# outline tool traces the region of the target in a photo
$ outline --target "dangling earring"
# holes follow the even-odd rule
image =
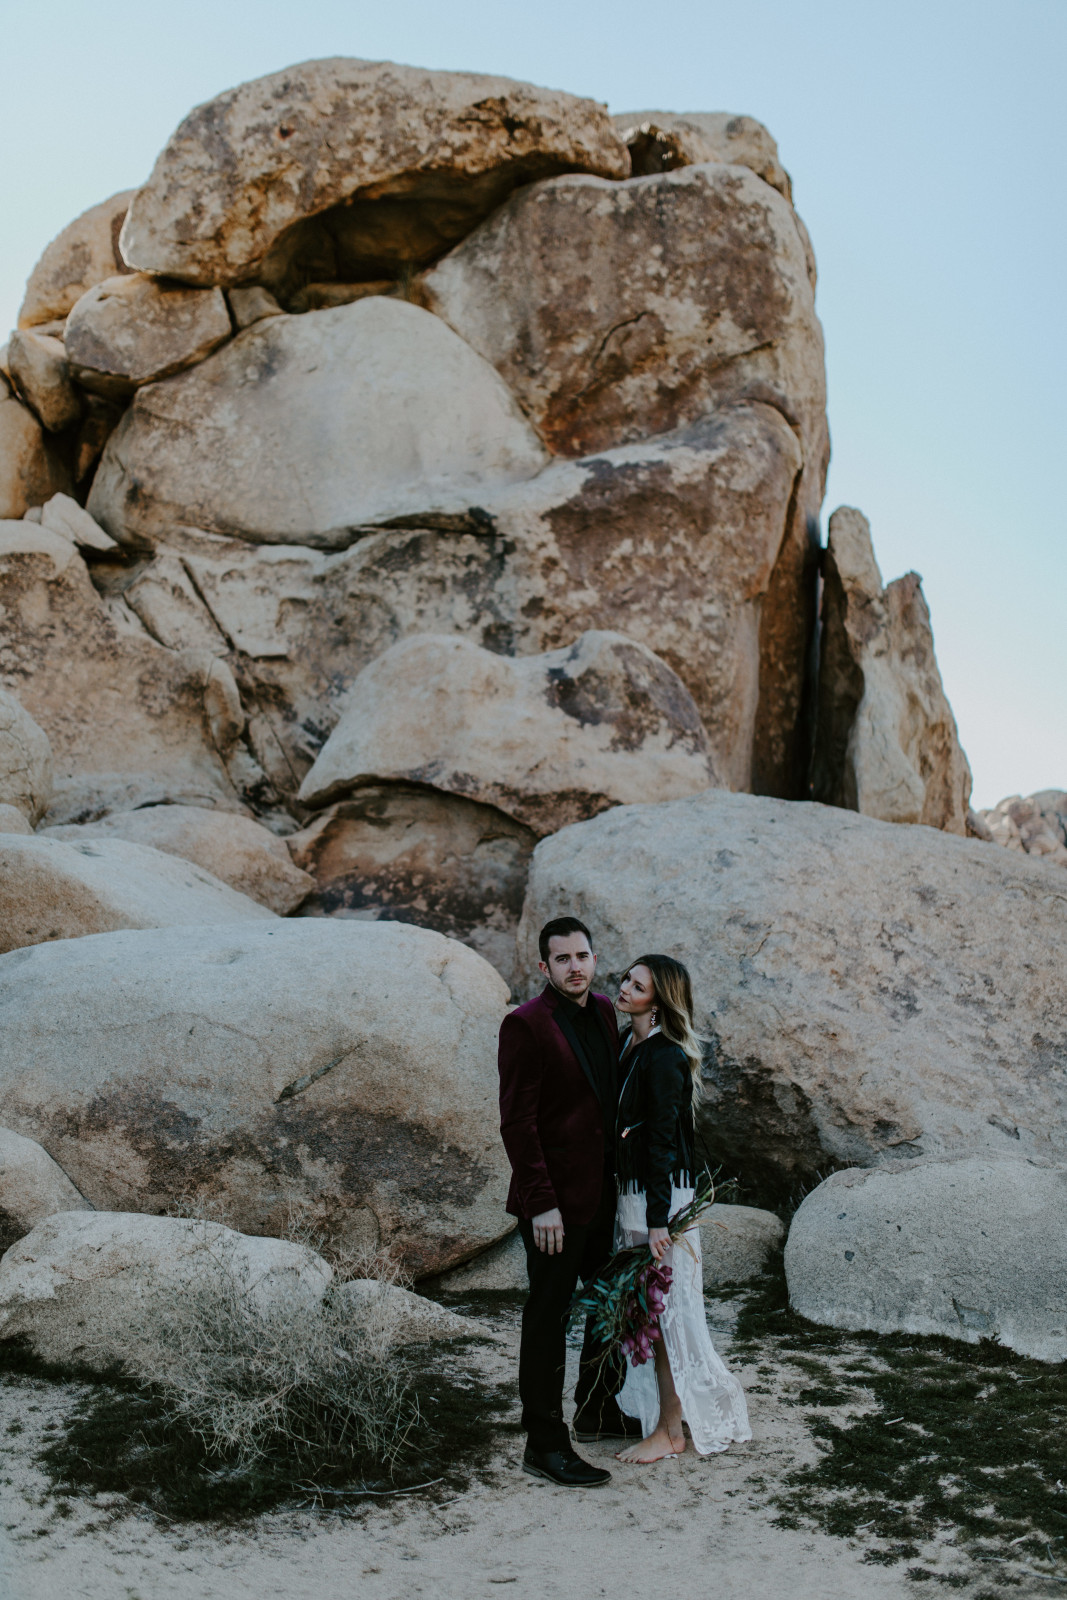
[[[654,1006],[651,1012],[651,1025],[654,1027],[658,1025],[658,1009]]]

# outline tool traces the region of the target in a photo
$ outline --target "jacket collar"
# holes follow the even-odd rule
[[[560,1004],[561,997],[551,984],[546,984],[541,996],[542,1000],[551,1012],[553,1020],[576,1058],[591,1088],[600,1102],[601,1096],[596,1076],[574,1029],[567,1007]],[[599,1026],[606,1031],[606,1024],[598,1002],[602,998],[591,991],[587,1004],[595,1006],[594,1015]]]

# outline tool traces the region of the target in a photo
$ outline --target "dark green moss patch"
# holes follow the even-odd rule
[[[812,1409],[806,1421],[821,1449],[817,1463],[792,1472],[775,1500],[782,1526],[815,1525],[832,1534],[877,1540],[864,1559],[888,1564],[915,1559],[932,1539],[949,1532],[976,1562],[1026,1561],[1043,1576],[1067,1577],[1067,1367],[1029,1361],[987,1340],[975,1346],[938,1338],[847,1333],[813,1326],[790,1310],[781,1266],[764,1278],[739,1315],[734,1355],[772,1365],[776,1354],[783,1371],[807,1379],[789,1399],[804,1408],[838,1408],[836,1417]],[[915,1582],[956,1580],[915,1564],[908,1575]],[[1010,1579],[997,1568],[998,1585]]]
[[[514,1429],[512,1385],[495,1385],[480,1378],[469,1347],[482,1341],[454,1342],[443,1355],[440,1345],[396,1352],[409,1378],[402,1399],[408,1428],[405,1444],[390,1465],[366,1455],[324,1414],[319,1428],[301,1438],[279,1434],[277,1447],[249,1469],[210,1452],[205,1441],[175,1414],[172,1398],[164,1389],[134,1383],[117,1372],[90,1382],[87,1373],[45,1366],[16,1345],[0,1350],[0,1369],[10,1381],[21,1375],[79,1385],[81,1392],[65,1424],[43,1444],[37,1458],[61,1504],[69,1496],[119,1493],[132,1503],[171,1519],[236,1520],[286,1504],[315,1503],[334,1509],[357,1507],[369,1500],[430,1485],[429,1494],[461,1492],[475,1475],[485,1476],[493,1438]]]

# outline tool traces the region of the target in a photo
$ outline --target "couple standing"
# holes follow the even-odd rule
[[[700,1050],[693,1026],[690,976],[682,964],[664,955],[645,955],[633,963],[622,982],[616,1008],[631,1022],[620,1040],[613,1003],[591,989],[596,963],[588,928],[574,917],[549,921],[539,936],[540,970],[548,982],[540,995],[509,1014],[501,1025],[499,1051],[501,1134],[513,1171],[507,1210],[518,1217],[527,1259],[529,1294],[523,1313],[519,1370],[526,1471],[565,1487],[594,1487],[610,1481],[610,1473],[576,1454],[563,1415],[566,1313],[579,1279],[587,1285],[600,1274],[615,1249],[647,1243],[652,1256],[673,1268],[654,1361],[628,1371],[621,1351],[601,1349],[587,1320],[575,1394],[575,1438],[633,1441],[617,1459],[645,1464],[685,1451],[684,1420],[698,1452],[705,1455],[751,1437],[743,1391],[713,1349],[704,1315],[699,1230],[686,1235],[692,1251],[672,1247],[667,1220],[694,1197],[694,1101],[699,1093]]]

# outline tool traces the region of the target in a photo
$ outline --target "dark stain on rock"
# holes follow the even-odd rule
[[[670,744],[681,742],[694,752],[706,752],[706,736],[695,702],[679,678],[663,662],[649,657],[630,642],[620,642],[612,647],[612,663],[617,669],[609,674],[592,664],[573,676],[568,666],[581,654],[578,644],[571,649],[567,664],[549,669],[545,697],[547,701],[583,726],[609,725],[612,729],[611,750],[636,751],[663,729],[670,730]]]

